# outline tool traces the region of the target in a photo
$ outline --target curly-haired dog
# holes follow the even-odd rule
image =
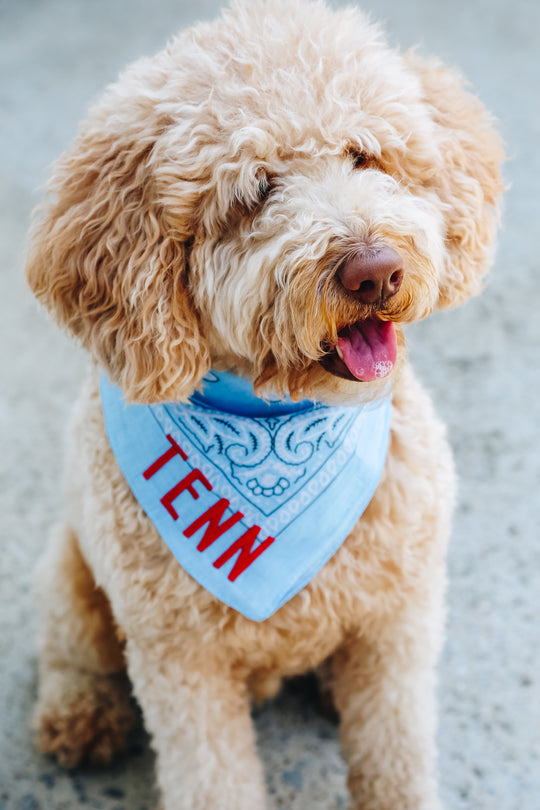
[[[443,429],[405,359],[403,325],[475,294],[490,260],[501,184],[501,147],[488,115],[455,74],[434,63],[388,48],[379,30],[355,10],[330,11],[320,2],[272,0],[234,7],[216,21],[185,32],[154,58],[133,64],[93,108],[73,146],[55,167],[50,199],[35,225],[27,272],[31,288],[59,322],[77,336],[107,377],[101,393],[97,371],[93,369],[75,410],[68,455],[66,523],[53,538],[39,573],[44,622],[36,726],[40,747],[71,766],[83,759],[106,762],[124,743],[131,716],[123,672],[128,672],[156,750],[158,777],[164,810],[253,810],[264,806],[264,782],[250,717],[250,697],[274,694],[281,679],[329,663],[354,808],[366,810],[436,810],[434,669],[442,638],[445,551],[454,491],[452,464]],[[276,402],[287,418],[320,413],[334,432],[319,429],[317,442],[307,440],[314,421],[288,435],[279,459],[277,433],[271,436],[267,484],[246,472],[247,444],[224,450],[225,438],[211,436],[203,460],[199,433],[180,441],[168,432],[166,419],[213,412],[201,382],[225,371],[230,381],[253,381],[260,406],[252,423],[271,433],[282,417],[270,411]],[[327,456],[339,445],[342,462],[328,466],[313,512],[280,534],[270,519],[255,526],[257,500],[268,494],[294,512],[293,490],[308,502],[314,493],[275,473],[287,452],[293,460],[315,446]],[[142,454],[137,475],[124,460],[103,405],[112,390],[114,418],[164,419],[161,441],[148,450],[145,429],[135,428],[123,450]],[[362,455],[374,453],[374,434],[380,438],[374,473],[360,492]],[[220,493],[218,485],[226,453],[235,481]],[[251,607],[235,609],[244,584],[251,584]],[[133,493],[147,485],[160,497],[154,506]],[[158,527],[166,519],[177,533],[176,541]],[[344,433],[332,419],[337,412],[349,425]],[[257,431],[242,424],[259,450]],[[354,454],[350,476],[338,477]],[[392,407],[389,434],[382,415]],[[376,420],[362,435],[362,418]],[[225,429],[235,432],[234,413]],[[344,535],[333,538],[333,521]]]

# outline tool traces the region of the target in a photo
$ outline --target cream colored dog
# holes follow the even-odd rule
[[[330,685],[339,714],[353,808],[365,810],[436,810],[434,670],[443,635],[445,552],[454,493],[452,463],[443,428],[404,357],[403,325],[475,294],[490,260],[501,187],[499,141],[481,104],[463,90],[459,77],[439,65],[388,48],[379,30],[355,10],[330,11],[321,2],[270,0],[235,6],[216,21],[186,31],[155,57],[134,63],[93,108],[73,146],[57,165],[51,183],[52,198],[36,223],[28,265],[29,285],[58,321],[74,333],[130,403],[187,401],[210,368],[227,369],[255,382],[256,391],[343,405],[365,403],[393,390],[391,433],[385,471],[369,506],[334,556],[297,595],[264,622],[252,622],[214,597],[183,570],[133,496],[113,456],[105,431],[96,370],[92,371],[74,412],[67,466],[66,523],[55,533],[39,573],[44,621],[36,725],[40,747],[66,763],[107,761],[123,746],[131,720],[125,667],[156,749],[158,778],[164,810],[258,810],[264,806],[264,778],[255,748],[249,697],[274,695],[282,679],[330,662]],[[356,361],[367,353],[372,366],[362,374]],[[383,349],[367,348],[369,334]]]

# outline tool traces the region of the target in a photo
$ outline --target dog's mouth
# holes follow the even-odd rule
[[[338,332],[337,345],[328,348],[327,352],[320,361],[323,367],[332,374],[346,379],[366,382],[386,377],[392,372],[397,359],[397,338],[394,324],[390,321],[382,321],[379,317],[374,316],[349,325]]]

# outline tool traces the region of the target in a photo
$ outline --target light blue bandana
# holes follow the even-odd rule
[[[325,406],[306,400],[295,403],[289,399],[266,402],[256,396],[249,382],[231,374],[211,372],[204,380],[203,393],[194,393],[189,404],[125,405],[121,391],[102,377],[101,393],[108,438],[119,465],[136,498],[184,569],[220,600],[256,622],[267,618],[306,585],[341,545],[368,504],[379,481],[384,466],[389,435],[390,397],[372,404],[354,408]]]

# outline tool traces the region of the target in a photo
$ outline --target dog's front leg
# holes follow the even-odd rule
[[[357,633],[334,655],[332,680],[335,702],[341,718],[340,732],[349,767],[348,783],[352,798],[351,810],[440,810],[435,777],[435,730],[434,671],[442,634],[442,612],[439,604],[429,611],[401,614],[396,621],[370,624],[368,634]]]
[[[81,551],[76,533],[69,525],[55,528],[36,572],[35,589],[40,608],[41,620],[38,700],[34,712],[33,725],[38,746],[43,752],[57,756],[62,765],[73,767],[83,762],[94,764],[108,763],[117,753],[125,748],[134,717],[130,704],[130,689],[125,673],[125,664],[122,645],[118,637],[118,631],[105,593],[97,586],[92,573]]]
[[[263,770],[257,755],[247,689],[244,681],[234,676],[227,665],[202,652],[200,647],[194,651],[181,641],[168,638],[151,644],[128,641],[127,654],[129,672],[145,718],[145,725],[152,735],[154,748],[157,754],[157,777],[162,796],[160,810],[263,810],[265,803]]]

